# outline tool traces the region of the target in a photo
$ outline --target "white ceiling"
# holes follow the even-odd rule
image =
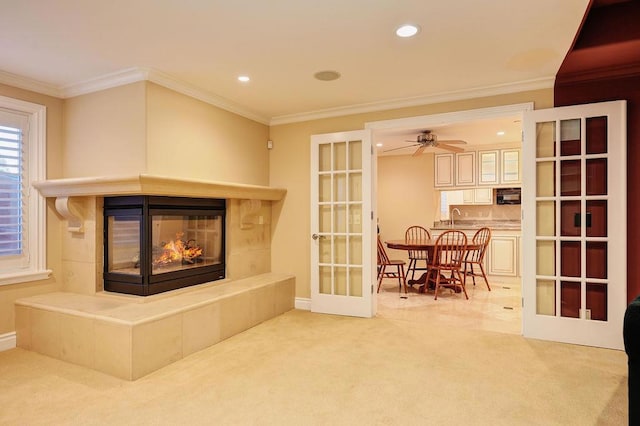
[[[96,82],[140,77],[171,85],[263,123],[293,122],[302,117],[325,116],[423,103],[427,100],[536,87],[549,87],[575,36],[589,0],[465,0],[447,1],[425,0],[130,0],[87,1],[69,0],[3,0],[0,16],[0,81],[20,87],[36,87],[64,98],[100,86]],[[412,39],[400,39],[394,35],[395,27],[407,22],[418,24],[422,31]],[[314,72],[333,69],[341,73],[341,79],[326,82],[313,79]],[[235,79],[242,73],[251,76],[251,83],[240,83]],[[445,127],[437,130],[440,139],[450,138]],[[471,140],[476,131],[463,138]]]

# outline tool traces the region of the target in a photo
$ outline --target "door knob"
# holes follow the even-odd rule
[[[315,240],[322,239],[325,237],[314,233],[313,235],[312,233],[312,239]]]

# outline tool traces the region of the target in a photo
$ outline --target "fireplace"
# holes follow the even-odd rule
[[[104,290],[121,293],[145,296],[225,278],[225,225],[226,201],[221,199],[151,196],[119,196],[104,198]]]

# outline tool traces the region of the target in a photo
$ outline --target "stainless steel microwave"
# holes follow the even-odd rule
[[[500,205],[517,204],[521,204],[521,188],[500,188],[496,190],[496,204]]]

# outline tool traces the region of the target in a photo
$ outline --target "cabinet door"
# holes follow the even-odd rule
[[[518,258],[517,246],[518,238],[517,236],[492,236],[488,255],[488,275],[513,276],[513,277],[517,276],[518,270],[517,260]]]
[[[501,183],[506,184],[513,184],[521,182],[521,172],[520,149],[511,149],[509,150],[501,150]]]
[[[457,153],[455,157],[456,159],[456,185],[461,186],[475,186],[476,182],[476,155],[475,150],[471,152]]]
[[[436,154],[434,157],[435,161],[434,168],[435,177],[434,182],[434,187],[449,187],[454,186],[454,153],[448,153],[446,154]]]
[[[499,150],[491,150],[489,151],[478,151],[478,167],[479,171],[478,176],[478,185],[490,185],[499,183]]]
[[[474,191],[474,204],[493,204],[493,192],[492,188],[475,188]]]
[[[475,203],[475,190],[473,189],[467,189],[462,191],[463,197],[463,204],[470,204],[470,205]]]

